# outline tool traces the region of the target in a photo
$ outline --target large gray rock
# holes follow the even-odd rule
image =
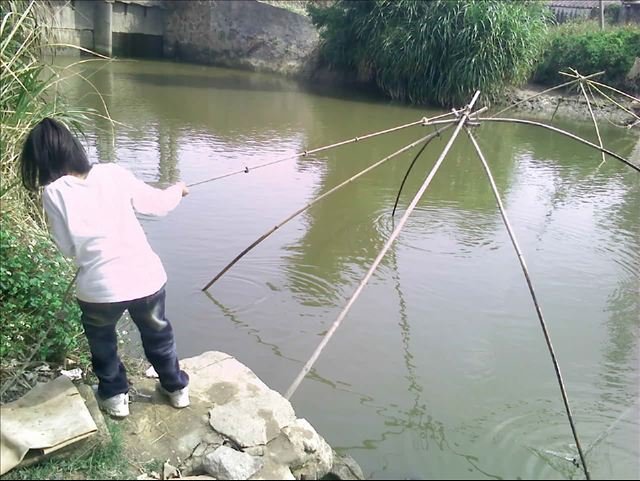
[[[287,465],[277,460],[274,460],[269,457],[265,457],[262,469],[249,479],[254,480],[294,480],[296,479]]]
[[[361,468],[351,456],[341,456],[334,452],[334,460],[333,465],[329,473],[328,472],[325,479],[348,480],[364,480],[365,478]]]
[[[204,461],[204,468],[207,473],[221,480],[244,480],[248,479],[261,469],[263,464],[261,460],[246,453],[240,452],[226,446],[221,446],[212,453],[205,456]]]
[[[214,406],[209,412],[210,417],[209,421],[214,430],[231,439],[242,447],[247,447],[266,444],[280,433],[281,429],[295,420],[295,414],[290,404],[282,397],[273,391],[250,391],[243,392],[235,392],[228,403]]]
[[[268,455],[289,466],[294,476],[298,479],[319,479],[329,472],[333,464],[333,452],[330,446],[321,438],[310,424],[305,419],[296,419],[294,423],[284,428],[279,436],[267,445]]]
[[[181,362],[182,368],[191,375],[190,390],[192,398],[205,401],[211,405],[209,412],[209,423],[215,431],[232,440],[243,448],[258,445],[264,445],[277,436],[282,428],[287,426],[295,421],[295,413],[290,403],[278,393],[266,386],[252,371],[230,356],[217,352],[207,352],[194,358],[186,359]]]
[[[206,473],[218,479],[285,479],[320,478],[328,472],[333,463],[332,450],[307,421],[296,418],[292,406],[285,398],[262,382],[251,370],[229,355],[218,352],[206,352],[201,355],[181,361],[181,366],[190,376],[191,405],[187,409],[175,410],[154,388],[157,381],[140,376],[132,378],[135,388],[130,392],[133,403],[130,416],[119,423],[122,429],[128,458],[132,463],[143,465],[154,460],[168,461],[184,475],[198,475]]]

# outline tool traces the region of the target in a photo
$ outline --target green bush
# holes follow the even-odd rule
[[[531,1],[506,2],[501,0],[472,0],[464,1],[432,0],[426,1],[404,0],[376,0],[357,2],[338,0],[332,6],[322,8],[312,4],[308,7],[311,18],[320,31],[322,41],[321,60],[330,67],[370,78],[390,97],[418,104],[460,105],[467,101],[476,89],[480,89],[486,98],[495,98],[509,85],[525,82],[533,70],[544,48],[549,12],[544,3]]]
[[[62,319],[57,318],[67,286],[73,275],[73,267],[57,251],[48,237],[39,195],[27,192],[21,185],[19,159],[23,140],[31,128],[45,117],[54,117],[78,131],[91,115],[100,115],[96,111],[89,109],[69,109],[57,92],[59,83],[65,78],[72,75],[69,70],[45,64],[42,52],[47,50],[47,29],[52,11],[48,3],[22,0],[2,0],[0,4],[0,128],[0,303],[0,362],[26,358],[39,345],[34,360],[58,360],[81,347],[87,350],[79,320],[79,310],[72,298],[68,305],[66,317]]]
[[[29,356],[33,349],[41,342],[34,360],[60,361],[70,352],[75,351],[83,340],[79,309],[72,294],[63,309],[64,316],[59,315],[62,308],[66,289],[74,274],[73,266],[59,254],[50,240],[44,236],[34,236],[32,231],[27,237],[9,223],[3,222],[0,231],[0,303],[0,358],[4,360],[16,359],[21,360]]]
[[[545,53],[543,61],[536,70],[535,81],[546,84],[558,84],[564,82],[568,79],[557,72],[562,71],[567,71],[570,66],[585,75],[604,70],[605,74],[597,80],[616,87],[637,89],[639,86],[625,85],[625,77],[635,61],[635,57],[640,55],[640,26],[631,26],[609,27],[602,31],[597,22],[585,22],[564,24],[552,29],[551,40]]]

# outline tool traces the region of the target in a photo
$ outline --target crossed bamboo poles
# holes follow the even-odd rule
[[[526,281],[554,368],[567,415],[586,479],[590,479],[583,450],[580,443],[561,372],[546,323],[523,255],[508,218],[488,164],[475,138],[469,129],[469,125],[477,125],[478,121],[521,123],[548,129],[600,151],[604,162],[605,154],[620,161],[639,172],[640,168],[616,153],[604,148],[590,102],[586,93],[585,82],[590,89],[592,82],[608,88],[608,86],[589,80],[597,74],[585,77],[574,71],[573,80],[554,88],[558,88],[578,83],[584,95],[596,129],[599,145],[595,144],[564,130],[538,122],[496,116],[509,109],[504,109],[493,117],[478,117],[487,107],[473,111],[481,91],[476,92],[465,108],[431,118],[424,118],[407,124],[343,141],[323,147],[288,156],[255,166],[252,170],[336,147],[345,145],[388,133],[415,126],[444,125],[444,127],[415,141],[396,151],[344,181],[300,208],[262,235],[241,252],[205,285],[202,290],[206,291],[245,255],[282,226],[328,196],[390,160],[418,145],[423,144],[422,148],[413,160],[405,177],[403,184],[413,165],[428,143],[445,130],[455,125],[455,130],[437,160],[392,233],[356,289],[309,359],[285,393],[285,398],[290,399],[307,375],[359,296],[397,237],[433,179],[463,128],[474,147],[486,173],[504,223],[516,253]],[[246,168],[192,184],[197,185],[240,173],[248,173],[251,169]],[[555,89],[548,89],[537,96]]]
[[[436,131],[413,142],[375,163],[319,196],[291,214],[286,218],[259,237],[219,271],[201,290],[206,291],[242,258],[278,229],[314,205],[362,176],[401,154],[423,143],[423,147],[410,166],[404,179],[403,184],[417,158],[428,143],[454,124],[460,122],[458,118],[463,110],[455,110],[432,118],[423,117],[419,120],[384,130],[360,136],[325,146],[282,157],[268,162],[236,170],[187,185],[191,187],[243,173],[247,173],[268,166],[327,150],[416,126],[436,126]],[[486,107],[470,113],[467,117],[469,121],[478,121],[520,123],[548,129],[598,150],[602,153],[603,160],[606,154],[624,163],[630,167],[640,172],[640,167],[614,152],[604,147],[598,131],[599,146],[567,131],[539,122],[524,119],[496,117],[523,102],[559,88],[578,83],[583,87],[583,82],[589,82],[612,89],[612,87],[589,80],[602,72],[585,77],[576,73],[574,80],[546,90],[512,105],[498,112],[493,117],[477,117],[487,109]],[[393,211],[395,215],[396,208],[402,186],[401,186]],[[636,98],[613,89],[633,99]],[[628,109],[620,106],[633,115]],[[589,104],[590,113],[593,113]]]
[[[554,366],[572,431],[579,453],[586,479],[590,478],[571,412],[563,381],[547,328],[522,254],[508,219],[488,165],[478,145],[468,127],[482,121],[521,123],[545,128],[578,141],[601,152],[604,160],[604,154],[619,160],[640,173],[640,167],[614,152],[604,148],[585,88],[585,83],[593,96],[592,87],[607,99],[636,118],[635,125],[640,121],[639,117],[602,92],[601,88],[610,90],[634,100],[638,99],[606,85],[591,80],[596,74],[584,77],[574,70],[572,74],[563,74],[575,79],[525,99],[502,110],[492,117],[477,117],[488,108],[472,110],[481,92],[476,92],[470,102],[464,109],[456,110],[431,118],[423,118],[410,123],[346,140],[329,145],[283,157],[268,162],[234,171],[189,184],[192,187],[265,167],[289,160],[353,143],[414,126],[444,126],[400,149],[336,186],[299,209],[260,237],[245,249],[214,277],[202,290],[205,291],[245,255],[279,228],[321,200],[386,162],[422,143],[423,147],[412,163],[407,172],[407,177],[416,159],[430,141],[442,132],[456,124],[455,130],[440,156],[385,245],[343,310],[292,384],[287,391],[286,397],[290,398],[303,380],[365,286],[384,256],[395,240],[441,165],[463,127],[474,146],[488,177],[502,217],[516,252],[528,285]],[[575,83],[579,84],[588,104],[600,145],[595,144],[564,130],[538,122],[511,118],[501,118],[496,116],[519,104],[543,94]],[[63,307],[67,304],[70,291],[76,277],[69,282],[63,303]],[[17,375],[3,386],[2,393],[6,392],[18,376]]]

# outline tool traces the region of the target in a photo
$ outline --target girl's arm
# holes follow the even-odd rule
[[[148,215],[161,216],[165,215],[177,207],[182,197],[188,193],[186,186],[182,181],[165,189],[154,188],[135,177],[132,173],[125,169],[122,169],[131,197],[134,209],[139,213]]]
[[[75,248],[70,236],[65,219],[57,206],[45,188],[43,195],[43,204],[46,215],[50,233],[55,243],[62,254],[67,257],[75,257]]]

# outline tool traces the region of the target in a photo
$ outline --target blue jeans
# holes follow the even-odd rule
[[[146,357],[158,373],[161,385],[169,392],[174,392],[187,386],[189,379],[187,374],[179,368],[172,326],[165,316],[165,291],[164,287],[157,292],[144,298],[114,303],[88,303],[77,299],[82,313],[81,320],[91,349],[93,370],[99,380],[98,394],[101,398],[106,399],[121,393],[128,393],[129,387],[125,369],[117,353],[117,345],[116,324],[126,309],[130,312],[131,317],[139,330]]]

